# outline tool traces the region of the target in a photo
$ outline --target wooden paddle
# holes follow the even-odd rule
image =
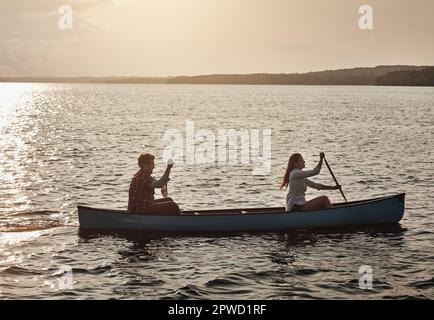
[[[161,193],[163,197],[163,198],[167,198],[168,196],[168,188],[166,183],[161,189]]]
[[[161,189],[161,191],[163,198],[167,198],[168,196],[168,187],[167,182]],[[173,166],[174,162],[172,159],[170,159],[167,161],[167,165],[169,165]]]
[[[346,203],[347,202],[348,202],[343,192],[341,187],[337,181],[337,180],[327,161],[325,157],[324,155],[324,160],[326,165],[332,176],[337,186],[338,184],[340,192],[341,193]]]

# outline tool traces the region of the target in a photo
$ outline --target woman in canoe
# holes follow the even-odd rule
[[[142,213],[160,215],[175,215],[180,214],[180,210],[177,204],[172,199],[167,197],[167,184],[170,179],[169,176],[173,163],[167,165],[167,167],[162,177],[158,180],[154,179],[151,175],[155,167],[154,162],[154,156],[150,154],[141,154],[138,159],[138,164],[140,169],[133,177],[129,189],[128,212],[131,213]],[[154,198],[154,188],[161,188],[161,192],[164,198],[156,200]]]
[[[305,200],[305,192],[308,186],[309,187],[319,190],[335,190],[340,188],[340,186],[328,186],[316,183],[308,179],[308,178],[319,174],[324,160],[324,153],[320,152],[320,159],[317,166],[311,170],[303,170],[305,167],[305,162],[301,154],[297,153],[293,154],[289,159],[286,171],[280,187],[281,190],[289,188],[286,201],[286,211],[309,211],[327,208],[331,208],[332,204],[327,196],[321,196],[308,201]]]

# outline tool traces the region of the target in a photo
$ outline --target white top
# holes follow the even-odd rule
[[[293,169],[290,174],[289,179],[289,191],[287,195],[286,204],[286,211],[291,211],[294,204],[301,205],[305,205],[305,192],[308,186],[315,189],[320,190],[323,184],[316,183],[306,178],[320,174],[320,168],[317,167],[311,170],[307,170]]]

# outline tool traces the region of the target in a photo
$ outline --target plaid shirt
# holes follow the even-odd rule
[[[135,213],[143,213],[148,205],[152,204],[154,200],[154,189],[150,187],[152,181],[154,180],[150,174],[140,170],[133,176],[129,189],[128,212]]]

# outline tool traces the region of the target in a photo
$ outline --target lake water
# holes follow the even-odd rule
[[[206,299],[290,299],[332,298],[345,299],[408,298],[434,298],[434,176],[434,88],[313,86],[124,85],[58,84],[15,84],[1,83],[0,92],[0,298],[61,299],[148,299],[171,298]],[[83,236],[78,233],[77,204],[109,208],[126,209],[129,181],[137,169],[137,155],[142,152],[157,153],[155,177],[163,172],[164,132],[170,128],[185,131],[186,121],[194,121],[195,130],[208,129],[216,133],[220,129],[272,129],[270,174],[256,176],[249,165],[210,164],[174,165],[168,194],[184,209],[284,206],[286,194],[278,189],[289,155],[294,152],[303,153],[307,168],[315,167],[320,150],[325,152],[329,163],[349,200],[366,199],[403,192],[407,192],[405,215],[399,226],[323,232],[294,231],[286,233],[240,234],[229,236],[163,236],[159,237],[102,235]],[[373,289],[359,289],[359,268],[364,265],[372,267]],[[308,199],[326,193],[334,203],[342,200],[339,191],[312,191],[307,192]],[[334,184],[326,167],[314,180],[325,184]]]

